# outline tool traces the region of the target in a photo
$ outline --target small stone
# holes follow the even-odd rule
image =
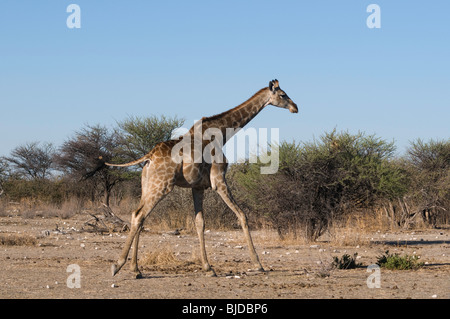
[[[437,295],[435,294],[431,296],[433,298],[437,298]]]
[[[115,284],[112,284],[111,287],[112,288],[116,288],[119,287]]]

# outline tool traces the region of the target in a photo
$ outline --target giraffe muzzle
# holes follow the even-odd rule
[[[293,105],[292,104],[289,108],[289,111],[292,113],[298,113],[298,108],[296,104]]]

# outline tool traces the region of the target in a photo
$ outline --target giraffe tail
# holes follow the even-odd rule
[[[148,155],[146,155],[141,158],[137,160],[128,163],[122,164],[115,164],[104,162],[105,165],[115,167],[127,167],[136,165],[146,161],[149,161],[150,159]],[[100,160],[103,160],[101,159],[103,158],[99,157]]]

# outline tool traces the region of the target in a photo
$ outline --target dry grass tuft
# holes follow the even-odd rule
[[[161,271],[167,273],[189,273],[200,270],[200,266],[197,261],[193,260],[194,257],[190,260],[181,259],[173,252],[169,246],[164,246],[155,250],[151,252],[145,253],[139,261],[140,266],[144,269],[152,271]]]
[[[177,265],[183,262],[177,258],[174,252],[167,247],[162,247],[164,248],[159,248],[151,252],[146,252],[140,260],[140,264],[145,267],[148,266],[152,266],[165,265],[163,266],[172,265]]]
[[[355,213],[344,220],[336,222],[327,232],[327,238],[332,245],[345,246],[370,245],[371,241],[369,235],[377,231],[386,230],[390,227],[383,221],[381,214],[359,214]]]
[[[0,234],[0,246],[33,246],[37,245],[37,239],[34,237],[28,235],[20,234]]]

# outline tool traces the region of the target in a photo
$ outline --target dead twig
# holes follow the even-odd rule
[[[99,208],[102,212],[102,216],[98,216],[88,211],[82,211],[92,217],[92,219],[86,222],[83,227],[82,230],[89,232],[104,233],[120,232],[124,232],[130,229],[130,224],[124,221],[116,215],[114,213],[110,207],[104,204]],[[90,227],[85,229],[85,226]]]

